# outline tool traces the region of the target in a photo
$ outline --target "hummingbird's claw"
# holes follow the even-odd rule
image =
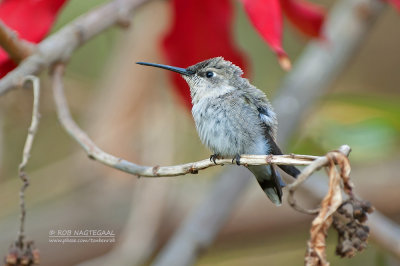
[[[213,161],[215,165],[216,163],[217,165],[216,160],[216,159],[220,159],[221,158],[220,155],[216,154],[212,154],[211,156],[210,154],[210,161]]]
[[[232,162],[233,164],[236,160],[236,164],[239,165],[240,165],[240,155],[238,154],[237,153],[233,159],[232,158]]]

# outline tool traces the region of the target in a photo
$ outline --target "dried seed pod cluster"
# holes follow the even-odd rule
[[[28,266],[39,265],[40,262],[39,251],[34,245],[32,241],[28,241],[25,245],[22,242],[22,246],[17,243],[10,246],[9,251],[5,258],[5,265],[8,266]]]
[[[368,201],[361,201],[351,197],[340,206],[333,216],[333,227],[338,233],[338,243],[336,249],[336,254],[342,257],[351,257],[355,255],[357,251],[361,251],[366,248],[369,235],[369,227],[365,225],[367,218],[367,214],[373,212],[373,208]]]

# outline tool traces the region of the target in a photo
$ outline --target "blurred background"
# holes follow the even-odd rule
[[[27,238],[34,240],[41,253],[42,265],[72,265],[93,259],[118,248],[119,256],[111,257],[114,265],[132,265],[149,264],[190,212],[205,198],[218,177],[228,166],[211,168],[194,175],[170,178],[137,178],[102,165],[87,158],[86,154],[63,130],[57,120],[48,73],[40,75],[42,83],[41,120],[27,169],[32,183],[26,192],[27,211],[26,226]],[[80,48],[71,59],[66,70],[65,87],[71,110],[78,123],[101,148],[112,154],[143,165],[172,165],[209,158],[210,152],[200,142],[190,113],[173,92],[166,71],[136,66],[135,61],[164,62],[159,45],[171,22],[171,9],[167,1],[152,1],[139,9],[133,17],[132,25],[128,30],[113,29],[106,31]],[[360,48],[325,95],[308,112],[286,146],[285,153],[321,155],[344,144],[351,145],[352,176],[358,194],[395,221],[400,222],[399,171],[400,147],[400,16],[393,8],[385,8]],[[231,216],[214,243],[200,258],[196,265],[302,265],[312,217],[293,211],[285,202],[282,207],[276,209],[252,179],[245,193],[241,195]],[[6,254],[17,233],[19,211],[18,194],[21,183],[18,177],[17,170],[31,117],[32,92],[19,89],[0,97],[0,254]],[[239,4],[235,3],[235,39],[238,45],[248,56],[251,82],[273,99],[286,73],[280,68],[275,56],[255,32]],[[328,238],[328,259],[332,265],[399,265],[400,261],[371,241],[366,250],[351,259],[340,259],[334,255],[336,236],[332,231]],[[48,231],[60,229],[95,229],[114,230],[117,243],[106,244],[48,243]],[[90,0],[83,1],[71,0],[66,4],[53,29],[53,33],[81,14],[106,1]],[[289,27],[285,27],[284,45],[294,64],[308,41]],[[329,8],[334,1],[320,0],[320,4]],[[304,197],[305,205],[312,206],[313,201]],[[123,250],[124,243],[129,243],[129,252]]]

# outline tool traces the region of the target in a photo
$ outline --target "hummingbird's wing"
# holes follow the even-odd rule
[[[268,132],[265,132],[265,135],[268,141],[268,143],[270,147],[270,153],[276,155],[280,155],[284,154],[282,152],[276,143],[272,138]],[[282,169],[284,172],[293,177],[296,178],[300,173],[299,169],[291,165],[278,165],[278,167]]]
[[[264,132],[265,137],[268,142],[270,149],[270,154],[279,155],[283,154],[275,140],[277,128],[277,121],[275,113],[274,113],[271,105],[266,97],[264,93],[257,89],[253,86],[248,86],[243,88],[242,89],[242,96],[247,104],[256,112],[258,112],[259,117],[265,129]],[[295,178],[301,173],[296,167],[289,165],[278,165],[282,170],[291,176]],[[248,97],[249,94],[253,97]]]
[[[270,149],[270,153],[274,155],[281,155],[283,154],[279,147],[272,136],[271,135],[271,129],[268,123],[264,122],[269,120],[269,115],[266,109],[260,107],[258,109],[261,120],[263,121],[266,127],[265,128],[264,134],[268,142]],[[300,174],[300,171],[295,167],[291,165],[278,165],[282,170],[291,176],[295,178]]]

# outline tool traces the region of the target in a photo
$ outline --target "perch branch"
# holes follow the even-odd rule
[[[18,63],[33,53],[36,45],[24,40],[19,38],[16,32],[11,29],[0,20],[0,45],[8,54],[12,60],[16,63]]]
[[[0,96],[10,90],[20,86],[27,75],[36,75],[56,62],[68,60],[77,48],[95,36],[114,25],[121,25],[126,26],[128,20],[128,16],[138,7],[149,0],[115,0],[99,7],[81,16],[65,26],[60,30],[44,40],[38,45],[34,53],[23,61],[20,65],[0,80]]]
[[[225,159],[216,159],[215,163],[209,159],[180,165],[160,167],[161,166],[142,166],[114,156],[101,150],[75,122],[72,118],[64,92],[62,77],[63,77],[64,68],[64,64],[58,64],[54,67],[52,75],[53,81],[54,98],[56,105],[59,121],[65,129],[81,146],[87,153],[90,158],[106,165],[130,174],[146,177],[162,177],[184,175],[189,173],[194,174],[201,170],[218,165],[231,164],[235,164],[231,158]],[[291,155],[241,155],[240,162],[241,165],[263,165],[267,164],[286,165],[308,165],[320,157],[316,156],[289,154]]]
[[[23,150],[22,161],[19,166],[19,176],[23,183],[22,187],[21,187],[19,196],[20,198],[20,207],[21,211],[20,218],[20,226],[18,234],[17,242],[17,246],[21,248],[23,247],[24,231],[24,226],[26,211],[25,207],[24,194],[25,190],[29,185],[29,180],[25,170],[27,164],[29,159],[32,146],[37,130],[40,116],[39,111],[40,86],[38,77],[33,76],[27,76],[24,81],[28,81],[32,82],[33,88],[33,107],[31,124],[28,130],[28,133]]]

